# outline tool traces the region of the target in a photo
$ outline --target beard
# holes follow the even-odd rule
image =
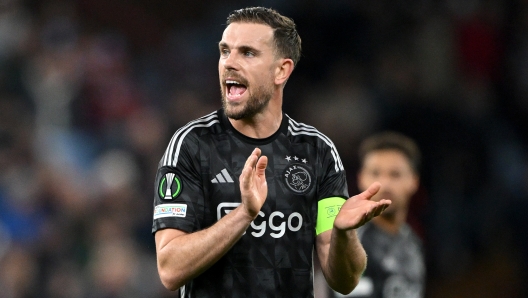
[[[381,217],[388,219],[393,219],[396,217],[397,211],[396,213],[397,209],[392,203],[390,206],[386,208],[380,216]]]
[[[386,192],[378,193],[376,197],[375,201],[379,201],[383,199],[387,199],[392,201],[391,205],[385,209],[381,215],[379,216],[386,218],[394,218],[396,214],[397,209],[401,207],[397,206],[399,201],[392,192],[388,192],[384,191]]]
[[[268,87],[261,85],[256,89],[254,93],[249,93],[249,100],[245,103],[228,104],[226,99],[225,88],[221,87],[222,101],[222,105],[226,116],[234,120],[249,119],[262,112],[266,108],[272,97],[273,93],[273,86]],[[245,92],[249,92],[248,88]]]

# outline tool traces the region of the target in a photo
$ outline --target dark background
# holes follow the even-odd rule
[[[414,199],[409,221],[425,242],[428,272],[426,297],[525,297],[527,280],[528,212],[528,3],[524,1],[432,0],[304,1],[167,1],[113,0],[41,1],[1,0],[0,5],[0,288],[4,297],[173,297],[162,287],[156,271],[154,240],[150,233],[156,165],[176,128],[221,106],[217,71],[218,45],[228,12],[242,7],[260,5],[274,8],[295,20],[303,42],[303,56],[285,89],[284,111],[295,119],[315,126],[334,141],[346,167],[352,194],[356,192],[355,180],[357,143],[369,134],[386,129],[401,131],[415,139],[424,153],[421,187]]]

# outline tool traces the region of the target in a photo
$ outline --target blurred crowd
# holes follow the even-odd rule
[[[351,195],[356,193],[357,143],[369,134],[384,129],[398,130],[416,139],[424,154],[421,187],[413,202],[409,221],[425,241],[428,277],[427,297],[525,297],[528,262],[528,216],[528,79],[528,5],[527,1],[458,0],[283,1],[273,0],[251,1],[231,0],[211,3],[196,1],[0,0],[0,296],[5,298],[34,297],[174,297],[159,282],[156,267],[154,241],[151,232],[155,169],[174,130],[191,120],[221,107],[217,69],[218,45],[228,13],[237,8],[260,5],[274,8],[295,20],[303,42],[303,56],[285,89],[284,111],[295,119],[315,126],[334,141],[347,170]]]

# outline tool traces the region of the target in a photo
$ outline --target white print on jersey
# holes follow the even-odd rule
[[[185,204],[161,204],[154,207],[154,219],[162,218],[167,217],[185,217],[186,215],[187,205]]]
[[[266,219],[266,214],[260,210],[258,216],[254,221],[251,222],[251,228],[256,231],[251,231],[251,235],[255,237],[262,237],[265,233],[268,227],[275,232],[270,232],[270,236],[274,238],[281,238],[285,233],[287,227],[291,232],[296,232],[300,230],[303,224],[303,219],[301,213],[296,212],[291,213],[286,220],[285,218],[285,214],[279,211],[275,211],[270,214],[268,221],[262,220],[258,225],[254,222],[261,219],[259,217]],[[239,203],[232,203],[226,202],[218,205],[217,210],[217,219],[220,220],[224,216],[228,214],[233,210],[241,204]],[[280,221],[280,224],[276,225],[274,223],[274,219],[278,217],[285,220]]]
[[[216,178],[212,179],[211,182],[214,183],[231,183],[235,182],[233,180],[226,169],[224,168],[220,173],[216,175]]]

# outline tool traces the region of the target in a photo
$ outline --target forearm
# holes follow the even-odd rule
[[[321,262],[322,269],[328,283],[334,290],[343,294],[348,294],[354,289],[366,267],[366,254],[357,236],[355,229],[343,231],[334,228],[330,233],[330,239],[328,247],[327,256],[324,262]]]
[[[203,272],[220,259],[241,237],[253,220],[238,207],[210,227],[206,229],[193,233],[185,234],[175,237],[156,237],[157,247],[158,270],[163,284],[170,290],[175,290]]]

